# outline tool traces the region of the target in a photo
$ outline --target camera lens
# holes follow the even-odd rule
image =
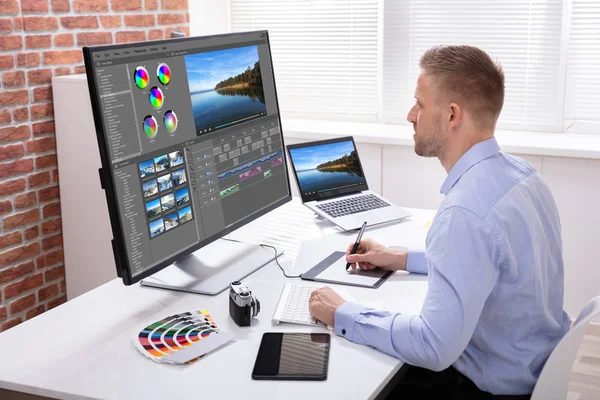
[[[254,301],[254,316],[258,315],[258,314],[260,311],[260,302],[259,300],[255,298]]]

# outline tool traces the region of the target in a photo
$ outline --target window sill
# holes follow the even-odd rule
[[[413,127],[406,125],[399,125],[320,120],[283,118],[281,123],[285,137],[317,140],[345,136],[353,136],[356,142],[385,145],[406,146],[413,147]],[[495,135],[502,149],[508,153],[556,157],[595,159],[600,159],[600,135],[592,135],[565,133],[551,133],[520,131],[506,131],[498,130]]]

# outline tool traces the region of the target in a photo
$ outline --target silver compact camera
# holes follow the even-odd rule
[[[229,301],[229,310],[231,318],[240,326],[250,326],[252,318],[256,316],[260,311],[260,303],[258,299],[252,296],[251,291],[239,281],[235,281],[230,284]]]

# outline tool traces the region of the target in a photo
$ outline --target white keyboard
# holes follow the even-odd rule
[[[305,325],[325,325],[319,321],[316,321],[311,318],[309,311],[309,301],[311,293],[319,287],[287,283],[284,287],[277,307],[272,320],[272,324],[276,325],[284,322]]]

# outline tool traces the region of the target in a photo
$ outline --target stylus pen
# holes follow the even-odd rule
[[[363,234],[366,228],[367,222],[365,221],[362,226],[359,232],[358,236],[351,252],[351,254],[355,254],[358,248]],[[350,263],[347,263],[346,265],[346,269],[347,271],[350,266]]]

